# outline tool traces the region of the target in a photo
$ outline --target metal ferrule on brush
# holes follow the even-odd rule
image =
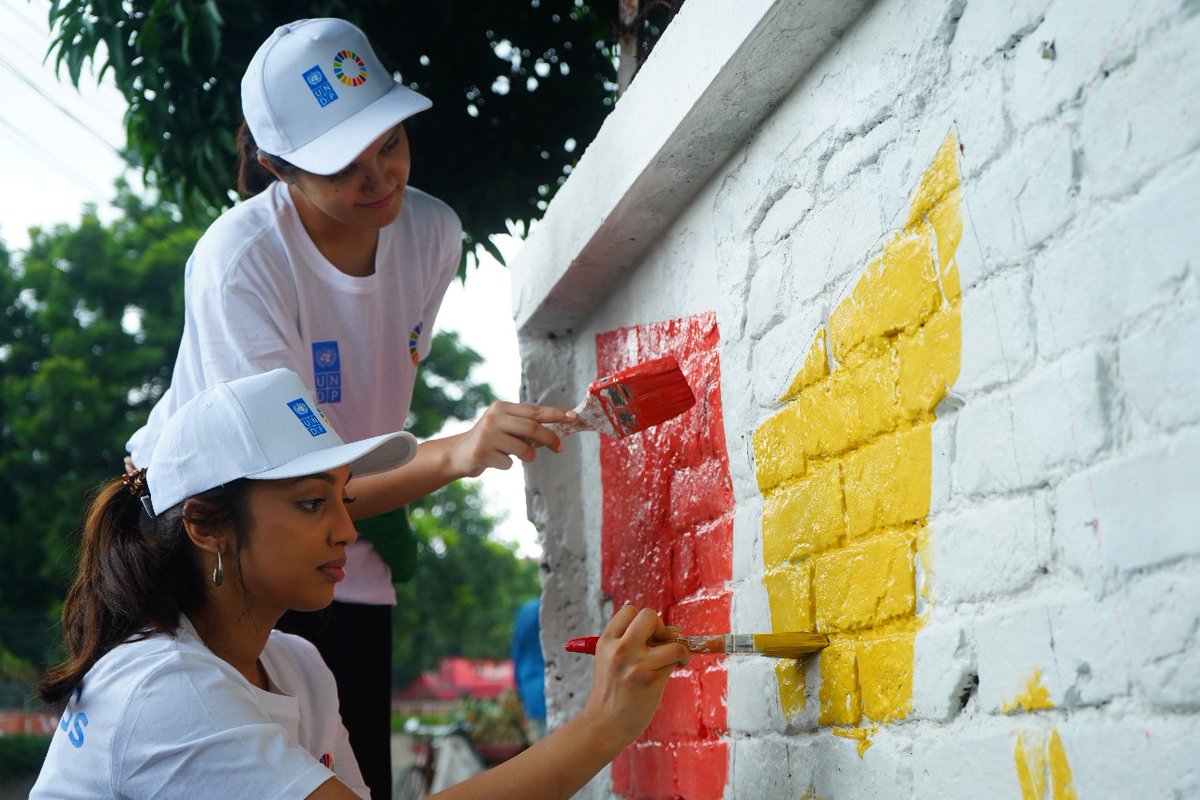
[[[725,644],[725,652],[728,654],[753,654],[758,652],[755,646],[753,638],[753,634],[728,634],[724,636]]]

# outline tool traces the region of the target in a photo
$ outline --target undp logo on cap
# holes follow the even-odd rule
[[[304,425],[309,434],[314,437],[318,436],[327,432],[326,428],[322,424],[320,420],[305,400],[300,397],[287,403],[291,410]]]
[[[303,73],[303,79],[317,101],[319,106],[324,107],[337,100],[338,96],[319,65],[315,65]]]

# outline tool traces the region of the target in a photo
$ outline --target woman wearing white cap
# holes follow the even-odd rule
[[[407,433],[392,433],[345,445],[295,374],[282,369],[217,385],[198,394],[166,423],[149,467],[101,488],[88,513],[78,571],[64,603],[62,624],[68,658],[45,675],[38,689],[46,701],[66,705],[31,798],[342,798],[369,797],[340,719],[334,680],[311,643],[271,628],[286,609],[320,609],[331,602],[356,533],[348,510],[350,477],[398,467],[413,458],[417,444]],[[445,793],[456,798],[567,798],[640,733],[655,709],[672,668],[688,659],[682,644],[646,645],[649,638],[669,636],[657,614],[628,606],[616,614],[601,638],[591,696],[582,714],[520,756]]]
[[[246,126],[240,136],[239,185],[249,199],[222,215],[201,238],[185,272],[186,323],[170,389],[128,444],[133,464],[149,463],[164,422],[189,398],[215,382],[282,366],[294,370],[315,391],[317,402],[347,440],[359,440],[405,426],[419,361],[428,354],[436,313],[461,257],[461,224],[446,204],[407,185],[411,160],[402,120],[431,106],[429,100],[392,79],[359,29],[340,19],[297,21],[275,30],[249,63],[241,88]],[[313,638],[337,676],[346,724],[367,781],[379,793],[390,781],[391,608],[396,599],[389,567],[370,542],[362,538],[347,547],[347,580],[335,589],[335,602],[317,626],[289,615],[286,625]],[[537,405],[496,403],[468,433],[422,444],[414,461],[403,469],[353,483],[356,519],[390,511],[459,478],[511,465],[511,456],[532,460],[535,442],[558,451],[559,439],[539,423],[570,420],[569,412]]]

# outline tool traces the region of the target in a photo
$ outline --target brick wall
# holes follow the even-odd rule
[[[1099,798],[1200,796],[1200,356],[1200,189],[1200,5],[1190,0],[1017,0],[884,0],[868,3],[746,1],[758,21],[736,31],[717,0],[690,0],[534,234],[513,270],[530,397],[566,403],[607,365],[595,352],[596,336],[711,314],[719,333],[720,391],[701,404],[722,414],[731,491],[732,551],[728,577],[711,591],[729,594],[729,627],[747,632],[815,627],[831,635],[829,649],[802,662],[728,659],[725,727],[713,726],[727,753],[727,778],[716,796],[673,787],[676,797]],[[581,439],[555,464],[530,469],[531,513],[546,537],[546,592],[560,612],[545,628],[547,653],[582,626],[599,626],[618,590],[602,576],[600,529],[612,481],[601,469],[604,446]],[[560,719],[578,709],[588,674],[560,657],[550,665],[551,704]],[[636,177],[604,182],[604,165],[640,157],[630,142],[654,140],[658,124],[666,128]],[[659,796],[606,772],[584,792],[588,797]],[[687,113],[643,111],[664,85],[692,95]],[[740,36],[712,75],[705,58]],[[778,80],[783,62],[795,65],[786,87]],[[714,138],[737,129],[737,143]]]
[[[637,437],[601,441],[600,453],[603,499],[601,587],[615,609],[626,602],[659,610],[666,622],[686,630],[721,631],[729,628],[733,501],[720,400],[719,333],[713,313],[601,333],[596,342],[598,371],[605,375],[667,353],[675,356],[699,399],[696,408]],[[677,797],[720,800],[727,780],[728,752],[724,656],[696,656],[687,667],[673,672],[661,705],[643,737],[614,762],[613,789],[624,796],[661,800]]]

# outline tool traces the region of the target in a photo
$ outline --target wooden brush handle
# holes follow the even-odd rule
[[[715,642],[723,637],[697,636],[682,636],[675,639],[651,640],[647,643],[651,645],[665,644],[677,642],[684,644],[691,653],[719,653],[724,651]],[[599,636],[595,636],[570,638],[565,645],[565,651],[570,652],[594,655]]]

